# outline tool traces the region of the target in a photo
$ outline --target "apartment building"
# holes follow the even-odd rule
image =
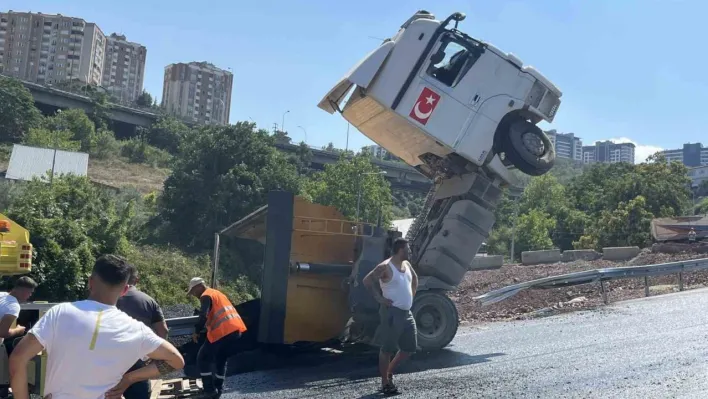
[[[672,161],[680,162],[689,167],[695,167],[708,165],[708,147],[704,147],[701,143],[685,143],[681,149],[665,150],[660,152],[665,156],[667,162],[674,162]]]
[[[133,103],[143,91],[144,75],[147,48],[140,44],[132,42],[126,40],[126,36],[114,33],[106,38],[105,60],[103,68],[102,86],[117,100],[122,103]]]
[[[172,63],[165,68],[162,100],[162,105],[169,112],[189,121],[201,124],[219,124],[223,125],[229,123],[230,108],[233,80],[232,72],[220,69],[209,62]]]
[[[688,171],[688,175],[691,180],[692,187],[699,187],[704,182],[708,181],[708,164],[703,166],[691,167]]]
[[[386,149],[378,145],[372,145],[364,147],[361,149],[368,151],[374,158],[383,159],[387,156],[388,152]]]
[[[555,149],[557,157],[578,161],[582,161],[583,157],[583,151],[582,140],[574,135],[574,133],[559,133],[555,130],[550,130],[545,132],[549,138]]]
[[[635,159],[635,145],[632,143],[615,143],[611,141],[598,141],[592,146],[586,146],[582,147],[583,152],[582,159],[584,163],[617,163],[619,162],[634,163]]]
[[[83,19],[65,16],[36,13],[8,11],[10,12],[0,12],[0,73],[40,84],[50,84],[66,80],[78,80],[97,85],[101,83],[103,71],[105,36],[98,26],[92,23],[87,23]]]

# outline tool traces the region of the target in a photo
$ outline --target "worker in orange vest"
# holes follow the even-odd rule
[[[202,278],[196,277],[191,279],[188,288],[187,293],[199,299],[201,304],[201,308],[193,339],[197,343],[199,334],[206,329],[206,339],[199,351],[197,357],[197,365],[202,379],[204,391],[211,398],[220,398],[223,388],[228,358],[236,354],[238,350],[238,341],[247,329],[245,324],[233,305],[223,292],[208,287]],[[217,365],[213,375],[210,367],[212,362]]]

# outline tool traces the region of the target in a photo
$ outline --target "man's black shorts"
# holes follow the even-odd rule
[[[381,351],[385,353],[395,353],[399,351],[410,353],[415,353],[417,349],[417,330],[415,320],[410,310],[403,310],[393,306],[381,306],[380,311],[380,319]]]

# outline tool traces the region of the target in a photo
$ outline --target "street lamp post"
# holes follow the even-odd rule
[[[285,133],[284,124],[285,119],[285,115],[289,113],[291,111],[289,110],[288,110],[284,112],[282,116],[281,130],[284,134]]]
[[[305,128],[301,126],[298,126],[298,128],[302,129],[304,133],[305,139],[305,144],[307,141],[307,132]]]

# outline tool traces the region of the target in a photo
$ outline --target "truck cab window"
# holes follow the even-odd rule
[[[462,78],[478,58],[478,55],[470,52],[467,48],[456,42],[452,41],[446,41],[431,57],[431,62],[428,68],[428,74],[449,87],[454,87]]]

